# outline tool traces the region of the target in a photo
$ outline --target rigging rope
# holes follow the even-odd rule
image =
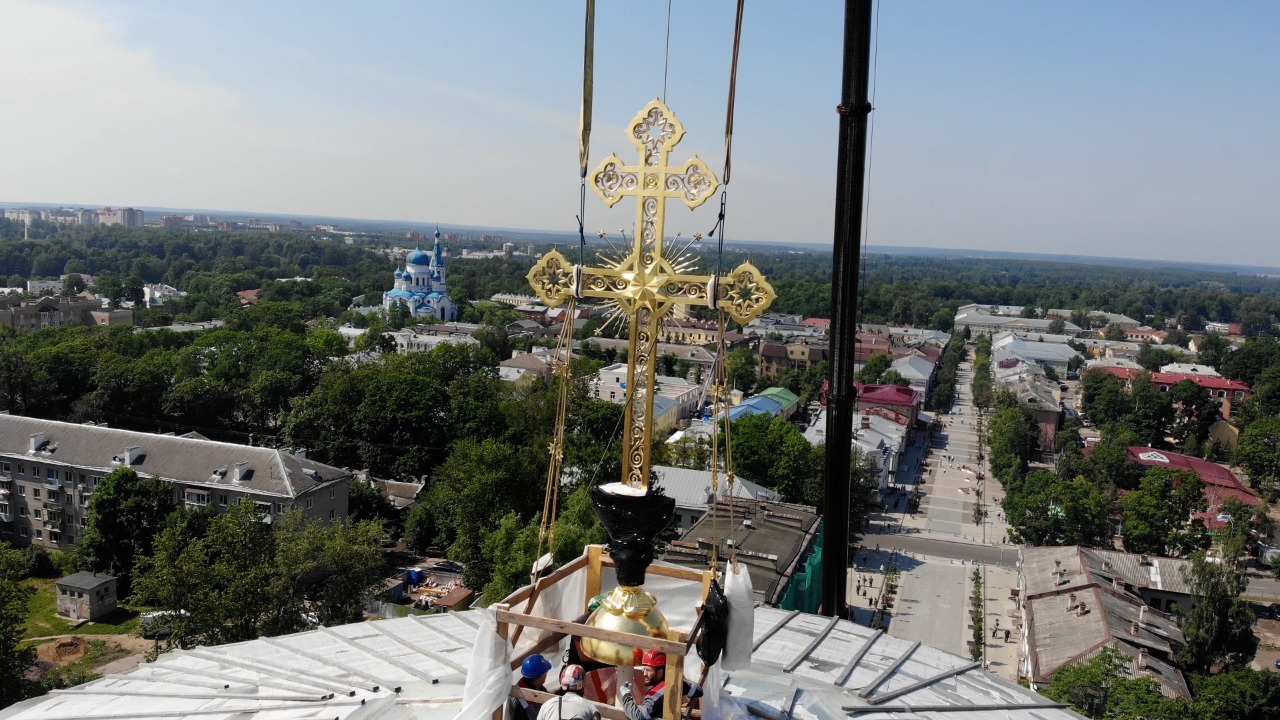
[[[574,325],[573,320],[576,302],[574,297],[570,296],[559,336],[552,360],[553,376],[559,377],[556,411],[556,420],[549,452],[549,462],[542,515],[538,536],[536,559],[543,555],[544,540],[549,551],[554,551],[554,537],[564,455],[564,445],[569,389],[571,382],[570,361],[572,357],[572,348]]]
[[[580,243],[579,248],[579,264],[585,264],[585,251],[586,243],[584,231],[586,190],[586,183],[592,124],[595,22],[595,0],[586,0],[584,31],[584,62],[582,98],[580,120],[579,154],[580,168],[580,205],[577,219]]]
[[[866,262],[869,237],[869,226],[871,197],[872,163],[874,147],[874,135],[875,117],[874,113],[876,82],[878,63],[878,34],[880,26],[879,18],[881,3],[877,2],[875,6],[874,36],[872,54],[870,105],[872,112],[868,112],[868,132],[865,189],[865,194],[863,210],[864,214],[862,226],[863,235],[862,242],[862,251],[859,261],[860,280],[859,285],[859,300],[857,304],[855,321],[860,331],[862,323],[862,316],[866,303]]]
[[[667,18],[666,35],[664,53],[664,65],[663,80],[662,101],[666,103],[669,60],[670,35],[672,12],[672,0],[668,0]]]
[[[554,550],[554,539],[564,455],[564,439],[567,420],[569,387],[571,383],[571,368],[576,296],[570,295],[561,329],[551,363],[553,377],[559,377],[555,422],[552,441],[549,448],[549,462],[542,515],[538,536],[536,558],[542,558],[544,541],[549,550]],[[585,0],[583,85],[580,122],[579,148],[580,178],[579,212],[576,218],[578,226],[580,265],[585,259],[585,236],[584,229],[586,185],[592,119],[595,21],[595,0]]]
[[[732,455],[732,436],[727,372],[725,332],[727,321],[725,311],[717,309],[717,359],[714,365],[712,382],[716,390],[712,408],[713,413],[712,442],[713,451],[712,470],[713,507],[712,524],[714,537],[719,537],[717,518],[714,508],[718,495],[718,449],[719,423],[714,421],[718,405],[723,408],[725,450],[724,455],[726,490],[729,513],[729,532],[737,527],[734,498],[734,477]],[[731,179],[731,162],[733,123],[735,114],[736,80],[739,58],[745,0],[738,0],[737,4],[725,123],[725,158],[722,179],[723,185],[716,225],[709,234],[717,239],[717,261],[716,278],[722,274],[727,200],[727,188]],[[737,570],[737,542],[729,548],[729,563]],[[717,566],[717,546],[712,549],[709,559],[712,570]]]

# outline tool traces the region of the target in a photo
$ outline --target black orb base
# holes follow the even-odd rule
[[[592,503],[596,514],[609,536],[608,550],[615,564],[618,583],[623,586],[636,587],[643,585],[647,568],[652,563],[654,540],[669,524],[674,514],[675,502],[674,498],[649,492],[645,494],[629,494],[630,488],[619,484],[592,487]]]

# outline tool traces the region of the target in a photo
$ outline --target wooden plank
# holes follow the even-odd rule
[[[867,686],[857,692],[858,696],[865,699],[870,695],[882,684],[897,671],[900,666],[908,659],[921,644],[918,640],[908,648],[906,652],[896,659],[878,676]]]
[[[524,659],[534,654],[541,654],[547,650],[555,646],[562,640],[568,636],[563,633],[552,633],[538,643],[526,653],[514,658],[510,664],[512,670],[518,669],[522,664]]]
[[[504,643],[508,642],[508,624],[501,619],[501,613],[509,609],[508,605],[504,603],[494,603],[493,608],[499,612],[499,617],[495,627],[496,632]]]
[[[426,671],[411,665],[397,658],[392,657],[361,644],[352,639],[338,633],[330,628],[321,626],[318,630],[323,634],[356,651],[424,680],[431,682],[438,678]],[[374,635],[365,637],[381,637],[380,633]]]
[[[630,646],[661,650],[669,655],[685,656],[685,647],[683,643],[668,639],[656,638],[616,631],[599,629],[594,627],[570,621],[526,615],[499,609],[496,613],[498,621],[513,624],[519,624],[570,635],[604,640]]]
[[[173,650],[172,655],[186,655],[227,666],[247,670],[288,682],[329,689],[350,696],[355,696],[355,688],[371,692],[378,692],[380,688],[376,680],[368,685],[343,681],[339,678],[292,668],[286,670],[276,667],[262,664],[246,658],[236,657],[197,648],[189,650]],[[185,672],[208,672],[203,670],[196,671],[191,669],[157,665],[158,669],[173,669]],[[244,682],[262,682],[245,678]],[[308,678],[301,681],[297,678]]]
[[[553,694],[525,688],[521,688],[513,686],[510,693],[511,696],[542,704],[544,704],[557,696]],[[592,703],[603,718],[610,720],[628,720],[625,713],[621,708],[611,705],[587,700]]]
[[[779,716],[783,720],[790,720],[794,717],[793,712],[796,702],[801,691],[800,687],[793,684],[786,697]]]
[[[804,649],[801,653],[791,660],[784,668],[784,672],[791,673],[820,645],[835,627],[839,621],[839,616],[833,616],[822,630],[813,639]]]
[[[833,684],[837,686],[843,686],[862,659],[876,641],[884,634],[884,630],[877,630],[859,649],[850,659],[842,669]]]
[[[697,582],[701,582],[703,575],[703,571],[677,566],[668,566],[652,565],[646,569],[646,573],[657,576],[668,577]],[[603,566],[612,568],[617,566],[606,553],[603,559]]]
[[[664,712],[665,718],[675,719],[682,718],[681,707],[684,698],[683,683],[683,676],[684,658],[669,653],[666,657],[666,666],[665,675],[668,691],[664,693]]]
[[[438,662],[452,669],[465,675],[469,672],[467,668],[447,657],[422,646],[410,642],[382,628],[378,621],[368,622],[368,627],[383,636],[404,647]]]
[[[981,666],[981,662],[973,662],[966,665],[944,671],[906,686],[887,692],[867,701],[872,705],[878,705],[926,687],[940,681],[975,669]]]
[[[582,606],[584,613],[593,598],[601,593],[602,581],[603,547],[599,545],[589,545],[587,549],[587,573],[584,597]]]
[[[587,565],[587,560],[585,556],[579,556],[552,572],[542,577],[544,586],[558,582]],[[513,606],[527,599],[532,590],[532,584],[517,590],[501,601]]]
[[[342,670],[355,677],[359,678],[376,685],[380,680],[367,671],[331,657],[326,657],[322,655],[288,645],[274,638],[261,638],[260,641],[277,648],[285,652],[306,658],[321,665],[328,665]],[[401,688],[397,687],[392,690],[398,694]]]
[[[793,619],[801,613],[797,610],[793,610],[779,623],[768,631],[753,643],[753,652],[761,647],[761,645],[786,625]]]

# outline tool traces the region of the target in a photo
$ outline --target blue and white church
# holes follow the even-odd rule
[[[404,302],[414,317],[431,317],[444,321],[456,321],[457,309],[448,292],[446,285],[446,260],[440,240],[439,230],[434,233],[434,247],[430,254],[418,247],[406,257],[406,267],[396,269],[393,289],[383,294],[383,308],[390,310],[396,302]]]

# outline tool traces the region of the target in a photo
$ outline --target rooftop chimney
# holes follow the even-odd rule
[[[1152,564],[1151,560],[1148,555],[1142,554],[1144,555],[1140,555],[1140,565],[1146,566],[1150,566]]]
[[[1138,670],[1144,670],[1147,668],[1148,652],[1147,648],[1139,648],[1138,663]]]
[[[1068,598],[1067,609],[1070,610],[1075,609],[1077,602],[1077,597],[1075,593],[1069,593]]]
[[[1061,560],[1055,559],[1054,562],[1055,566],[1053,572],[1055,574],[1059,574],[1061,570]]]
[[[246,480],[251,471],[249,467],[249,461],[239,461],[235,463],[232,477],[234,481],[239,482]]]
[[[34,452],[47,442],[46,436],[42,433],[34,433],[30,435],[30,444],[29,451]]]
[[[132,466],[143,454],[140,446],[131,446],[125,448],[121,456],[122,458],[122,463],[127,466]]]
[[[1077,617],[1081,617],[1088,613],[1086,604],[1081,601],[1077,607],[1076,613]]]
[[[1140,607],[1139,617],[1137,622],[1141,625],[1145,625],[1145,616],[1146,606],[1144,605]]]
[[[1131,623],[1130,630],[1130,634],[1135,635],[1139,635],[1139,622],[1135,621]]]

